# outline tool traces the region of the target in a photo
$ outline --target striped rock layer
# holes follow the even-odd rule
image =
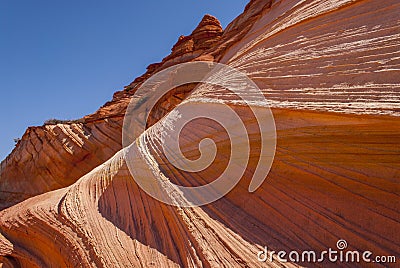
[[[75,122],[56,122],[39,127],[29,128],[12,153],[0,165],[0,262],[5,267],[243,267],[354,266],[363,263],[315,263],[271,261],[259,262],[256,254],[266,246],[273,251],[312,250],[319,252],[335,247],[338,239],[346,239],[349,250],[370,251],[375,255],[400,255],[400,146],[400,105],[400,2],[395,0],[291,0],[271,1],[253,0],[246,7],[243,13],[223,30],[216,18],[206,15],[191,35],[180,37],[171,54],[161,62],[149,66],[146,73],[134,81],[95,113]],[[277,141],[275,158],[270,172],[263,184],[252,194],[247,190],[260,156],[259,129],[249,107],[233,100],[235,96],[225,89],[208,85],[188,85],[176,88],[164,96],[151,111],[145,130],[130,149],[141,151],[143,157],[153,159],[161,177],[179,185],[192,186],[204,185],[219,177],[228,164],[231,150],[229,136],[219,124],[203,118],[191,122],[183,129],[180,142],[184,156],[193,160],[200,156],[198,145],[205,137],[214,140],[217,150],[216,158],[208,169],[195,173],[180,171],[167,158],[162,149],[164,139],[158,133],[170,134],[175,129],[166,127],[172,111],[185,105],[218,111],[220,105],[228,105],[238,115],[249,134],[250,160],[238,185],[224,197],[213,203],[199,207],[175,207],[158,202],[141,189],[132,176],[126,163],[126,150],[121,146],[123,118],[131,97],[147,79],[157,72],[173,65],[191,61],[213,61],[226,64],[248,75],[258,86],[266,98],[275,118]],[[260,105],[257,109],[269,109]]]

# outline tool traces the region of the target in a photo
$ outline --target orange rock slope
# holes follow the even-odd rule
[[[207,15],[189,37],[180,37],[171,54],[160,63],[150,65],[146,73],[134,81],[96,112],[76,122],[67,122],[29,128],[13,152],[0,165],[0,263],[7,267],[196,267],[365,266],[365,263],[314,263],[273,261],[259,262],[256,254],[266,246],[273,251],[314,250],[318,252],[336,247],[338,239],[346,239],[349,250],[370,251],[375,255],[397,256],[397,263],[400,253],[399,179],[400,175],[400,74],[400,2],[393,0],[372,1],[364,0],[308,1],[292,0],[270,1],[254,0],[249,3],[244,12],[223,31],[218,21]],[[227,104],[239,115],[250,135],[250,161],[240,182],[228,195],[213,203],[199,207],[176,207],[163,204],[146,194],[134,181],[125,162],[125,152],[122,148],[122,126],[124,114],[131,97],[143,82],[157,72],[178,63],[198,60],[224,63],[245,73],[259,86],[267,99],[275,118],[277,141],[275,158],[269,175],[258,190],[249,194],[248,187],[260,153],[257,127],[249,107],[233,101],[226,90],[208,85],[189,85],[173,89],[158,102],[151,112],[147,127],[140,139],[146,140],[144,152],[154,160],[160,172],[176,184],[198,186],[211,181],[222,173],[229,159],[229,138],[219,124],[206,119],[195,120],[183,128],[181,145],[186,156],[193,159],[199,156],[198,145],[203,138],[213,138],[218,150],[216,158],[210,167],[198,173],[183,172],[170,163],[162,150],[163,138],[154,134],[161,130],[167,134],[175,129],[163,127],[168,123],[170,111],[183,105],[200,105],[206,109],[218,111],[219,105]],[[394,264],[373,264],[384,267]],[[133,146],[142,145],[139,139]]]

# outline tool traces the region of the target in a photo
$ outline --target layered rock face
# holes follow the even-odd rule
[[[221,61],[246,72],[263,90],[274,107],[313,109],[338,112],[385,114],[399,115],[399,43],[398,1],[384,1],[377,3],[373,1],[326,1],[322,4],[318,1],[294,1],[272,1],[271,9],[255,23],[250,31],[241,41],[236,43],[223,57]]]
[[[15,149],[1,164],[0,175],[0,210],[33,196],[70,185],[82,176],[111,157],[122,148],[121,133],[123,118],[131,96],[142,83],[153,74],[172,65],[192,60],[208,49],[219,40],[223,30],[218,20],[210,15],[206,15],[192,34],[186,37],[181,37],[172,49],[172,53],[160,63],[148,65],[146,73],[136,79],[122,91],[116,92],[112,101],[108,102],[96,112],[72,123],[49,124],[41,127],[32,127],[28,129]],[[178,103],[172,100],[180,101],[192,91],[193,87],[189,85],[171,92],[169,100],[157,106],[152,116],[158,119]],[[193,45],[186,47],[186,41]]]
[[[400,212],[399,201],[400,157],[399,82],[400,5],[398,1],[343,0],[339,1],[297,0],[268,1],[256,0],[250,2],[243,13],[223,31],[217,19],[207,14],[190,36],[180,38],[170,54],[160,63],[150,65],[145,74],[134,81],[96,112],[77,122],[30,128],[10,156],[1,164],[0,193],[0,226],[0,262],[6,267],[236,267],[354,266],[366,263],[320,263],[269,261],[259,262],[256,254],[266,246],[273,251],[312,250],[319,252],[335,247],[338,239],[346,239],[349,250],[370,251],[375,255],[400,256]],[[177,207],[164,204],[151,197],[137,185],[126,164],[126,151],[121,144],[123,118],[131,97],[149,77],[170,66],[189,61],[214,61],[224,63],[248,75],[260,88],[272,109],[276,123],[277,147],[272,169],[263,184],[252,194],[247,190],[260,156],[259,131],[250,108],[235,100],[227,90],[211,85],[188,85],[175,88],[161,99],[151,111],[146,130],[131,147],[154,160],[160,174],[178,185],[197,186],[211,182],[223,172],[229,161],[230,145],[229,136],[219,124],[207,119],[194,120],[183,129],[180,144],[186,157],[193,160],[200,156],[198,144],[205,138],[212,138],[218,150],[216,158],[208,169],[195,173],[182,171],[169,162],[162,149],[163,135],[171,134],[175,128],[165,128],[171,121],[171,111],[183,105],[217,111],[221,105],[227,105],[236,112],[250,136],[250,161],[238,185],[227,195],[215,202],[201,207]],[[262,103],[257,109],[267,109]]]
[[[84,123],[60,124],[48,125],[41,127],[33,127],[28,129],[15,149],[1,164],[0,201],[0,208],[4,208],[36,195],[70,185],[95,167],[108,159],[121,148],[121,133],[123,115]],[[104,142],[104,146],[100,146]]]

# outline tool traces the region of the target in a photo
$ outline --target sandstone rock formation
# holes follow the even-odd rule
[[[374,1],[370,0],[311,1],[291,0],[252,0],[244,12],[223,31],[217,19],[207,14],[190,36],[179,38],[171,53],[160,63],[150,65],[145,74],[134,81],[96,112],[75,123],[48,125],[28,129],[14,151],[1,163],[0,178],[0,261],[6,267],[240,267],[318,266],[307,263],[258,262],[257,252],[267,245],[272,250],[310,250],[321,251],[335,247],[337,239],[346,239],[350,250],[372,251],[374,255],[400,255],[399,179],[400,175],[400,79],[400,51],[400,3],[395,0]],[[203,85],[189,85],[176,88],[159,101],[152,111],[142,139],[148,140],[146,152],[156,160],[162,173],[176,184],[197,186],[212,181],[225,169],[229,152],[229,138],[219,125],[204,119],[193,121],[183,131],[182,145],[186,156],[194,159],[199,156],[198,144],[205,137],[213,138],[218,149],[217,158],[208,169],[195,174],[183,172],[169,163],[161,149],[162,138],[156,135],[167,119],[166,115],[185,100],[185,105],[201,105],[206,109],[217,109],[221,101],[235,110],[251,135],[251,159],[242,180],[226,197],[206,206],[190,208],[168,206],[150,197],[135,183],[127,167],[121,141],[123,117],[131,97],[143,82],[157,72],[178,63],[200,60],[225,63],[247,74],[260,88],[268,100],[274,114],[277,131],[277,149],[272,169],[266,180],[256,192],[250,194],[247,189],[259,155],[258,131],[249,108],[238,103],[224,89]],[[321,266],[350,266],[355,264],[324,262]]]
[[[33,196],[70,185],[85,174],[108,159],[121,149],[121,131],[123,118],[131,96],[142,82],[156,72],[171,65],[192,60],[209,48],[219,39],[222,33],[222,29],[218,20],[207,14],[190,36],[181,38],[172,49],[172,53],[160,63],[149,65],[145,74],[137,78],[122,91],[115,93],[113,100],[107,103],[96,112],[72,123],[65,124],[61,123],[29,128],[24,135],[15,150],[1,163],[0,176],[0,210]],[[183,86],[180,90],[176,91],[175,98],[182,99],[190,90]],[[186,48],[183,39],[190,41],[193,45]],[[166,114],[156,110],[154,116],[161,113]]]

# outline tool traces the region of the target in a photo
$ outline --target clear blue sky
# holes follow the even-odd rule
[[[248,0],[174,0],[140,1],[126,0],[118,1],[90,0],[0,0],[0,123],[1,127],[0,138],[0,159],[4,159],[14,147],[13,138],[21,137],[28,126],[41,125],[48,118],[67,119],[76,119],[93,112],[110,99],[115,91],[120,90],[145,71],[145,67],[150,63],[157,62],[170,53],[170,49],[180,35],[189,35],[205,14],[211,14],[219,19],[224,27],[242,12]]]

